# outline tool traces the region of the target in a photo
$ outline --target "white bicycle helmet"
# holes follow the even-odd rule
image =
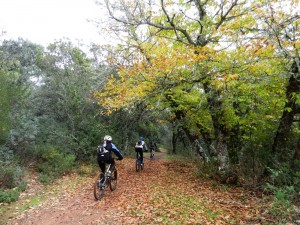
[[[110,141],[111,142],[112,141],[112,137],[108,135],[106,135],[105,134],[104,141]]]

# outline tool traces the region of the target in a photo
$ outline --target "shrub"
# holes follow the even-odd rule
[[[19,197],[20,191],[17,189],[9,189],[5,191],[1,189],[0,190],[0,202],[10,203],[11,202],[17,201]]]
[[[266,183],[266,190],[272,193],[274,198],[270,206],[269,212],[278,218],[282,218],[280,222],[287,222],[289,218],[295,217],[297,213],[293,207],[292,202],[296,198],[299,187],[297,187],[297,181],[298,177],[297,173],[293,174],[287,166],[282,165],[280,169],[274,170],[276,169],[268,169],[271,173],[270,178],[270,182]]]
[[[21,192],[25,191],[27,188],[27,183],[23,182],[18,186],[18,190]]]
[[[49,184],[53,181],[51,180],[54,180],[54,177],[48,174],[42,173],[40,173],[38,177],[38,179],[41,183],[45,184]]]
[[[74,165],[75,160],[75,156],[70,154],[67,154],[52,147],[53,148],[46,148],[42,150],[39,159],[37,166],[38,169],[41,174],[39,177],[39,180],[44,183],[48,183],[62,175],[71,171]]]
[[[6,163],[2,163],[1,165],[0,163],[0,183],[2,188],[8,188],[8,189],[16,187],[22,183],[24,181],[22,181],[24,174],[20,166],[18,166],[14,163],[9,163],[11,164]]]
[[[79,174],[84,176],[85,175],[93,176],[95,171],[95,167],[91,165],[83,164],[79,166],[77,170]]]

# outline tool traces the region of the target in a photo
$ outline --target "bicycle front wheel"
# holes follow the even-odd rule
[[[96,200],[100,200],[103,197],[105,189],[103,183],[102,184],[103,178],[101,181],[101,176],[99,175],[96,180],[94,186],[94,196]]]
[[[109,186],[111,191],[114,191],[116,189],[117,185],[117,180],[118,174],[116,169],[115,169],[112,174],[111,178],[110,179],[110,186]]]

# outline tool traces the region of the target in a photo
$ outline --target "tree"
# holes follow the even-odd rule
[[[289,115],[289,121],[294,121],[298,111],[297,101],[298,97],[297,82],[293,82],[294,89],[290,90],[289,80],[292,63],[298,61],[297,51],[299,43],[297,28],[299,19],[297,12],[299,1],[261,1],[257,2],[245,1],[187,1],[119,1],[104,1],[112,20],[111,27],[114,32],[122,33],[127,32],[128,38],[122,49],[126,49],[125,54],[116,56],[115,60],[127,58],[129,60],[121,65],[118,75],[113,77],[106,92],[99,93],[97,97],[102,100],[109,96],[113,97],[114,103],[107,106],[108,112],[123,107],[128,108],[143,100],[153,107],[158,107],[170,112],[169,122],[175,125],[173,147],[177,141],[175,131],[184,132],[191,142],[199,137],[204,138],[207,146],[213,145],[217,152],[219,169],[227,171],[230,167],[244,163],[248,169],[250,158],[254,176],[258,175],[256,169],[263,171],[266,165],[270,165],[272,157],[272,140],[281,116]],[[282,119],[276,137],[292,136],[297,134],[297,127]],[[281,138],[274,146],[283,146],[285,138]],[[285,106],[285,93],[290,96]],[[293,140],[292,144],[295,148],[297,141]],[[285,131],[291,131],[294,126],[294,132],[290,133]],[[292,7],[283,8],[284,4]],[[282,124],[288,129],[281,129]],[[292,76],[297,77],[298,72]]]
[[[228,138],[233,131],[226,126],[224,117],[225,115],[223,101],[220,91],[214,84],[222,74],[222,70],[217,69],[219,59],[213,55],[217,53],[217,48],[222,48],[225,41],[231,42],[235,41],[228,24],[235,22],[246,20],[247,13],[254,9],[255,6],[251,4],[241,3],[237,1],[222,2],[212,1],[191,1],[187,2],[179,1],[162,1],[145,2],[139,1],[104,1],[109,12],[111,18],[124,26],[126,31],[128,31],[133,40],[127,43],[133,43],[136,39],[140,43],[143,41],[150,41],[153,36],[174,42],[172,46],[178,45],[185,46],[189,51],[188,55],[192,58],[198,57],[202,62],[197,64],[194,60],[194,69],[195,73],[191,73],[195,83],[200,81],[206,96],[206,100],[213,125],[215,138],[220,170],[227,169],[229,165],[228,152]],[[145,24],[148,28],[148,37],[138,36],[139,31],[144,30]],[[145,50],[141,45],[137,45],[143,54]],[[178,111],[177,115],[181,117],[185,115]],[[146,60],[150,60],[148,56],[145,56]],[[163,51],[168,52],[166,47]],[[201,63],[205,61],[208,65]],[[203,56],[206,60],[202,61]]]
[[[25,154],[27,146],[34,138],[36,131],[35,121],[30,119],[32,111],[28,108],[30,100],[30,96],[32,92],[34,85],[32,78],[39,72],[36,62],[40,55],[42,50],[41,46],[36,45],[30,42],[20,39],[16,41],[12,40],[2,42],[1,48],[0,61],[2,75],[4,83],[2,83],[4,93],[4,99],[5,104],[2,112],[5,112],[7,120],[7,129],[4,129],[11,134],[6,137],[5,144],[16,152],[14,153]]]
[[[66,153],[76,155],[79,160],[85,160],[89,158],[93,152],[91,147],[95,147],[99,139],[98,135],[101,124],[99,124],[99,107],[94,103],[93,96],[93,87],[97,86],[95,82],[96,75],[92,66],[92,62],[83,51],[78,48],[73,46],[70,42],[65,42],[61,41],[49,45],[39,65],[42,71],[40,84],[36,88],[34,97],[35,101],[34,108],[36,117],[39,121],[40,131],[38,143],[42,143],[56,146]]]
[[[265,14],[263,23],[264,29],[268,36],[270,42],[277,46],[278,53],[277,54],[284,58],[286,70],[285,71],[287,79],[286,92],[285,90],[286,97],[286,101],[276,134],[272,148],[273,152],[281,152],[282,155],[286,153],[282,152],[289,142],[291,142],[291,131],[295,116],[300,113],[300,109],[299,102],[297,102],[297,97],[300,93],[300,61],[299,50],[300,42],[299,21],[300,17],[297,9],[300,5],[296,1],[291,3],[286,6],[283,12],[277,9],[283,4],[287,4],[285,1],[277,5],[269,3],[265,5],[269,13]]]

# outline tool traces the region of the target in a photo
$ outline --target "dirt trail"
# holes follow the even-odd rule
[[[124,209],[121,203],[123,201],[125,206],[127,198],[133,200],[131,195],[140,194],[132,192],[132,186],[135,186],[134,189],[139,190],[139,186],[148,185],[144,184],[135,178],[154,172],[151,170],[152,162],[155,162],[165,154],[163,153],[156,153],[155,160],[150,160],[145,157],[145,169],[142,173],[138,174],[135,172],[134,161],[133,159],[125,159],[121,162],[117,162],[117,166],[119,171],[118,186],[114,192],[107,190],[104,197],[99,201],[95,201],[93,194],[93,188],[94,178],[86,178],[83,184],[80,184],[80,190],[69,191],[68,189],[65,193],[62,189],[58,198],[49,196],[49,199],[38,207],[30,209],[7,223],[9,225],[27,225],[32,224],[41,225],[39,224],[47,225],[62,224],[66,225],[73,224],[123,224],[120,221],[120,213]],[[127,197],[125,193],[129,194]]]
[[[59,197],[49,197],[46,202],[39,206],[26,211],[13,220],[9,221],[8,225],[30,225],[53,225],[61,224],[65,225],[82,224],[181,224],[254,224],[254,220],[258,218],[259,213],[255,207],[260,201],[260,199],[247,195],[238,189],[225,190],[213,188],[211,183],[201,181],[192,174],[195,168],[192,164],[176,162],[162,159],[163,153],[156,153],[154,160],[150,160],[148,156],[145,157],[145,168],[143,172],[135,172],[135,160],[131,158],[126,158],[122,161],[117,163],[119,174],[118,186],[116,190],[112,192],[108,190],[100,201],[95,201],[93,194],[93,186],[94,178],[84,178],[76,190],[67,192],[61,191]]]

